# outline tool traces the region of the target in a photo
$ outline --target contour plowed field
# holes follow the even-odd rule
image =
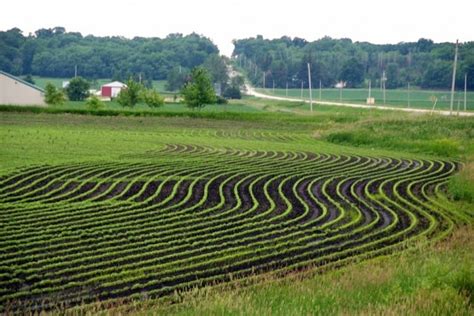
[[[337,265],[353,259],[361,259],[390,253],[406,248],[411,241],[421,238],[439,238],[449,232],[458,219],[456,214],[444,209],[435,196],[441,195],[447,178],[458,168],[456,163],[445,161],[415,160],[299,152],[247,151],[185,145],[169,145],[163,150],[124,158],[122,162],[96,163],[30,167],[0,178],[0,302],[2,310],[22,312],[47,309],[58,304],[69,306],[101,300],[128,297],[159,297],[181,290],[269,271],[285,273],[311,266]]]

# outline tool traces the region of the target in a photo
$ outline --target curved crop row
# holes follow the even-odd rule
[[[2,312],[28,312],[95,301],[128,297],[161,296],[195,286],[231,280],[236,275],[240,277],[268,271],[283,273],[310,265],[327,265],[389,253],[407,247],[419,238],[441,238],[469,216],[448,210],[439,198],[440,188],[459,167],[454,162],[324,154],[304,152],[253,151],[178,144],[171,144],[160,150],[121,158],[136,162],[96,163],[30,167],[2,177],[0,184],[0,218],[2,222],[0,233],[0,302]],[[240,137],[276,137],[287,140],[280,135],[250,135],[243,133]]]

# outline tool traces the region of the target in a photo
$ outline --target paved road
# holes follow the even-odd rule
[[[371,105],[359,104],[345,103],[321,101],[314,102],[313,100],[313,104],[331,105],[336,106],[340,106],[371,109],[390,110],[409,112],[427,114],[431,113],[431,109],[424,109],[406,108],[385,106]],[[304,100],[294,98],[282,97],[269,95],[258,92],[250,85],[246,84],[246,94],[257,97],[262,98],[287,101],[300,102]],[[440,110],[435,110],[433,113],[440,115],[450,115],[450,111]],[[474,112],[466,112],[462,111],[458,113],[461,116],[465,116],[474,117]],[[457,115],[457,112],[453,112],[453,115]],[[303,102],[309,103],[308,99]]]

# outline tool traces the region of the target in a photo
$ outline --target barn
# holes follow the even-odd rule
[[[102,97],[115,98],[119,94],[122,89],[127,87],[125,84],[117,81],[113,82],[102,85],[101,90],[101,95]]]
[[[38,87],[12,75],[7,73],[0,70],[0,104],[7,105],[18,105],[23,106],[34,105],[45,106],[44,97],[44,90]]]

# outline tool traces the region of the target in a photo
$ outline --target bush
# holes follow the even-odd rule
[[[98,96],[92,96],[87,100],[86,105],[87,109],[92,110],[97,110],[102,109],[105,107],[103,102],[96,97]]]
[[[154,90],[150,89],[149,89],[142,91],[142,99],[149,107],[154,108],[160,107],[164,105],[164,99],[159,93]]]
[[[141,84],[131,79],[130,78],[127,82],[127,87],[121,90],[116,99],[119,104],[124,107],[134,107],[140,100],[143,87]]]
[[[226,104],[228,103],[227,99],[221,96],[216,96],[216,103],[219,104]]]
[[[47,83],[45,89],[44,101],[49,105],[60,105],[64,103],[65,101],[65,97],[62,91],[58,90],[53,84],[49,83]]]
[[[234,86],[233,86],[226,88],[223,94],[224,97],[230,99],[241,99],[242,97],[241,93],[239,88]]]

